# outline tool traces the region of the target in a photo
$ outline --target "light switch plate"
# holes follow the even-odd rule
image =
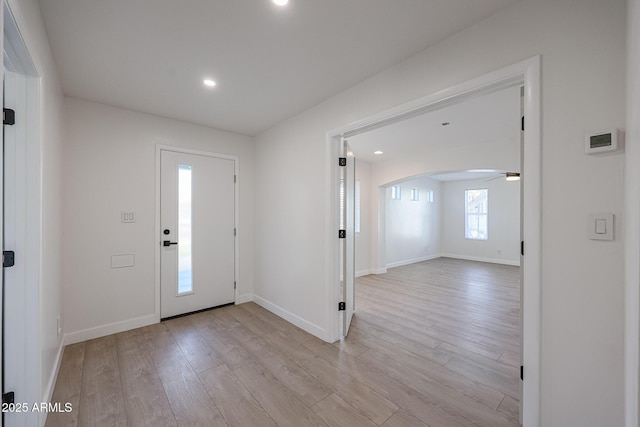
[[[588,237],[592,240],[614,240],[614,217],[613,213],[603,212],[605,213],[593,213],[589,215],[588,222]]]
[[[124,223],[135,223],[135,212],[128,212],[122,211],[121,214],[121,222]]]

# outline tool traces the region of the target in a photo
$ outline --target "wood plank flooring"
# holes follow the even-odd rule
[[[52,401],[73,404],[73,412],[49,414],[46,426],[295,426],[379,426],[392,427],[415,426],[518,426],[519,360],[519,269],[512,267],[442,258],[388,270],[388,274],[359,277],[356,292],[356,314],[347,340],[328,345],[253,303],[229,306],[66,347]]]

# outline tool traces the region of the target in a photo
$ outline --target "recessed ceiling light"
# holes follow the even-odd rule
[[[375,151],[374,154],[378,155],[383,154],[383,151],[377,150],[379,151]]]
[[[210,79],[205,79],[203,82],[205,86],[210,87],[214,87],[216,86],[216,82],[214,80]]]
[[[288,4],[289,0],[273,0],[273,3],[279,6],[286,6]]]

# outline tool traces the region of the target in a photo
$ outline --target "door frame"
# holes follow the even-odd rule
[[[326,339],[332,342],[339,339],[339,325],[340,315],[338,311],[340,270],[339,261],[339,242],[337,236],[339,209],[337,187],[339,173],[337,159],[340,139],[384,126],[403,119],[435,110],[455,102],[517,84],[524,85],[524,109],[527,125],[525,129],[522,156],[523,190],[521,196],[526,202],[521,216],[524,227],[523,239],[526,243],[526,256],[521,258],[524,275],[523,294],[522,332],[524,377],[522,396],[522,414],[523,426],[538,426],[540,421],[541,276],[541,215],[542,197],[541,174],[541,148],[542,144],[541,121],[541,57],[538,55],[511,65],[425,96],[326,132],[326,165],[327,175],[325,195],[325,228],[326,303],[329,328]]]
[[[239,157],[201,150],[160,144],[156,144],[156,171],[155,230],[156,236],[154,240],[155,248],[155,318],[156,322],[161,322],[161,312],[160,308],[161,300],[161,244],[162,239],[161,214],[161,155],[162,151],[168,151],[183,154],[204,156],[234,161],[234,172],[236,180],[234,188],[234,221],[236,230],[236,234],[234,244],[234,274],[236,285],[234,292],[234,304],[238,301],[239,289],[239,257],[239,239],[241,231],[238,226],[239,222]]]

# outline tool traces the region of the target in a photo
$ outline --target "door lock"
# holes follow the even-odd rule
[[[177,242],[172,242],[168,240],[164,240],[163,242],[163,246],[166,247],[173,245],[177,245],[179,243]]]

